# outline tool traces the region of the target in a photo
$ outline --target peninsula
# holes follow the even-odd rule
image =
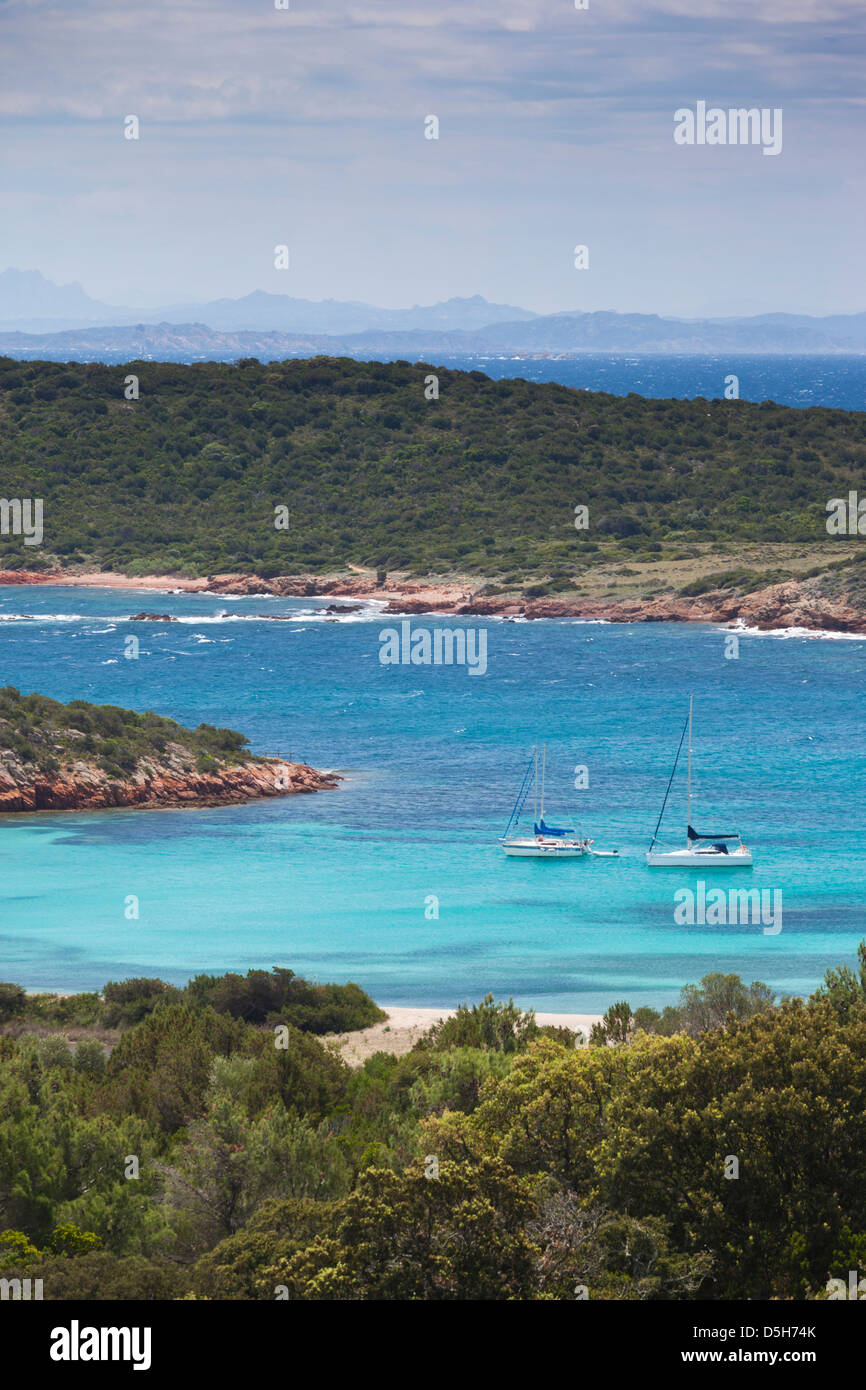
[[[139,713],[111,705],[94,705],[78,699],[65,705],[39,694],[23,695],[12,686],[0,689],[0,813],[137,807],[142,808],[201,807],[244,802],[253,799],[334,788],[340,778],[304,764],[251,754],[246,737],[234,730],[203,724],[191,730],[153,712]]]

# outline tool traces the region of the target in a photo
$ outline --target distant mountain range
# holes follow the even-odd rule
[[[479,355],[570,356],[585,353],[696,354],[866,354],[866,313],[818,317],[780,313],[746,317],[689,320],[655,315],[573,311],[543,315],[509,305],[490,304],[479,295],[395,311],[355,302],[305,300],[257,291],[241,298],[170,306],[150,312],[104,305],[90,298],[78,284],[55,286],[38,272],[10,270],[0,273],[0,353],[11,357],[120,362],[148,358],[179,361],[232,360],[243,355],[267,360],[317,355],[435,360],[439,356]]]
[[[475,330],[493,323],[526,321],[536,317],[532,312],[510,305],[491,304],[481,296],[455,298],[433,305],[391,310],[356,302],[314,301],[256,291],[237,299],[169,304],[152,310],[107,305],[89,297],[78,283],[58,287],[36,271],[8,269],[0,274],[0,330],[50,335],[70,329],[148,324],[203,324],[220,331],[263,331],[341,335],[366,331]]]

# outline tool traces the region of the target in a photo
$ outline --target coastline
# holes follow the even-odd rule
[[[480,577],[421,582],[395,576],[380,583],[375,575],[352,568],[354,574],[288,575],[267,579],[249,574],[214,575],[196,579],[162,575],[131,577],[111,571],[0,571],[0,586],[35,585],[112,588],[117,590],[191,593],[232,596],[327,597],[381,604],[383,615],[471,616],[529,620],[566,618],[613,623],[657,622],[714,623],[747,631],[778,632],[797,630],[816,635],[866,635],[866,611],[848,602],[844,594],[831,597],[822,592],[814,577],[788,580],[743,594],[729,588],[712,589],[691,598],[672,592],[646,596],[613,596],[606,598],[489,594],[490,581]]]
[[[172,767],[154,765],[152,776],[137,775],[122,781],[108,778],[97,768],[81,763],[54,777],[46,774],[30,779],[15,778],[0,762],[0,816],[126,809],[135,810],[202,809],[241,804],[270,797],[334,790],[341,779],[337,773],[320,771],[304,764],[275,759],[236,764],[213,772],[180,774]]]

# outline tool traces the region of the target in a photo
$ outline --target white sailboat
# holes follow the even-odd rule
[[[646,862],[650,867],[729,868],[751,867],[753,862],[751,852],[743,843],[739,833],[701,833],[693,829],[691,822],[691,781],[693,698],[690,695],[688,720],[684,726],[662,807],[649,850],[646,855]],[[686,731],[688,731],[687,815],[687,834],[685,848],[658,852],[655,847],[666,804],[677,766]],[[733,850],[727,847],[733,843],[737,845]]]
[[[615,857],[618,851],[600,851],[594,849],[592,840],[582,835],[573,828],[548,825],[545,820],[545,795],[546,745],[542,747],[540,779],[539,774],[539,756],[537,746],[527,768],[504,835],[499,842],[507,856],[558,859],[581,857],[588,854],[605,857]],[[534,787],[533,835],[518,832],[520,816],[529,793],[530,786]],[[540,793],[540,815],[539,810],[539,789]]]

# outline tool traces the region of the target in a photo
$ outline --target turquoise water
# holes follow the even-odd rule
[[[328,622],[321,602],[18,587],[0,589],[1,682],[52,695],[154,709],[191,725],[203,721],[243,729],[257,752],[277,752],[345,773],[340,790],[216,810],[63,814],[0,818],[0,977],[35,988],[89,989],[128,975],[157,975],[180,984],[196,972],[284,965],[321,980],[356,980],[384,1003],[447,1006],[491,991],[545,1010],[596,1011],[618,998],[658,1006],[710,970],[734,971],[792,994],[813,989],[827,967],[851,959],[866,930],[863,828],[866,752],[862,732],[866,642],[741,634],[738,659],[724,659],[725,633],[710,626],[485,621],[489,670],[477,677],[460,667],[382,666],[378,632],[398,622],[369,609]],[[741,831],[757,866],[723,874],[723,884],[783,891],[783,930],[767,936],[759,924],[677,926],[673,893],[703,876],[645,868],[643,858],[664,794],[690,692],[695,696],[695,825]],[[547,741],[549,818],[576,816],[600,847],[619,848],[621,858],[551,862],[506,860],[498,845],[534,741]],[[671,842],[683,842],[686,779],[677,777],[666,817]],[[128,624],[124,618],[143,608],[176,614],[177,624]],[[124,659],[124,640],[134,633],[142,643],[139,660]],[[589,788],[573,789],[575,765],[589,768]],[[124,918],[127,895],[140,899],[139,920]],[[266,622],[264,614],[291,614],[289,622]],[[438,620],[413,617],[413,630]]]

